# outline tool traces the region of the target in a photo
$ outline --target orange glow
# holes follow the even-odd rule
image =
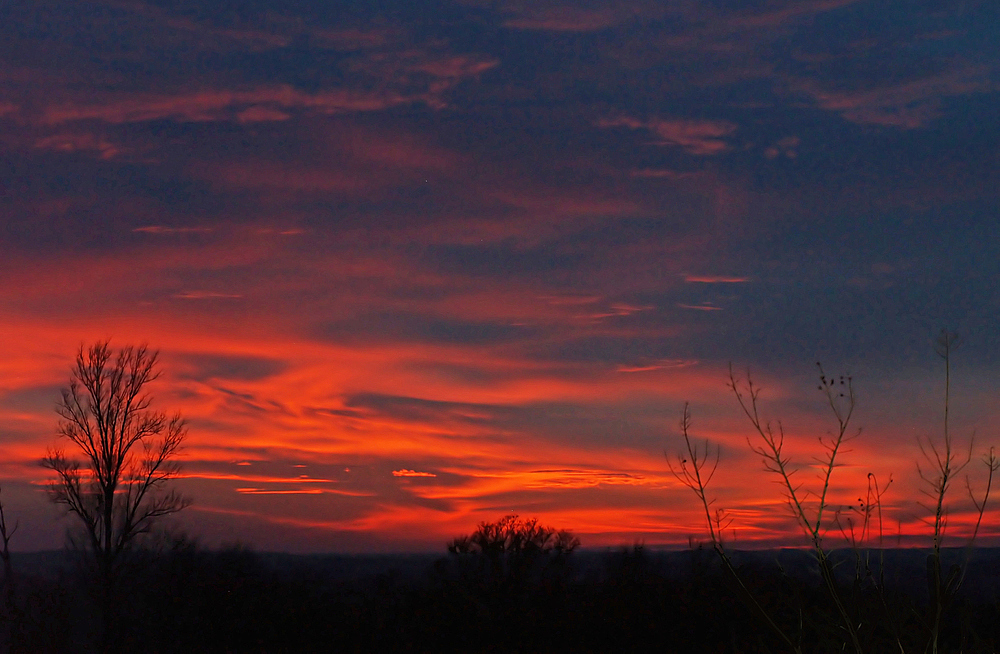
[[[705,539],[704,517],[693,495],[669,473],[662,454],[677,451],[677,418],[684,399],[696,398],[694,435],[723,446],[722,462],[713,486],[714,495],[733,521],[724,536],[734,547],[802,542],[801,536],[773,479],[747,449],[748,426],[727,393],[724,370],[707,369],[694,360],[659,360],[647,366],[618,366],[580,376],[571,367],[560,371],[506,347],[470,349],[461,345],[373,342],[347,346],[307,339],[274,341],[283,321],[262,320],[251,330],[234,316],[230,333],[200,327],[185,307],[168,305],[155,317],[140,304],[115,323],[115,341],[149,340],[161,347],[164,376],[153,388],[158,407],[182,409],[191,425],[181,489],[201,489],[194,497],[199,514],[219,513],[320,532],[348,532],[386,539],[419,529],[412,546],[432,549],[481,522],[510,512],[539,517],[544,523],[574,530],[588,546],[613,546],[637,540],[678,546]],[[5,404],[0,418],[26,436],[4,445],[5,475],[44,485],[35,463],[54,439],[54,392],[65,380],[73,350],[82,339],[101,337],[101,320],[84,318],[70,325],[9,317],[7,354],[2,360],[6,394],[28,393],[37,398],[25,405]],[[882,436],[867,433],[851,443],[834,478],[832,502],[850,505],[865,488],[869,461],[878,460],[877,475],[886,480],[890,471],[898,481],[884,498],[884,541],[928,538],[918,507],[908,502],[919,490],[911,477],[916,448],[892,428]],[[794,460],[807,465],[797,473],[806,486],[814,485],[816,438],[829,428],[819,404],[816,414],[793,414],[797,426],[785,443]],[[580,439],[561,424],[579,420],[560,406],[614,414],[610,432]],[[472,365],[497,375],[491,383],[478,385],[427,373],[431,365]],[[798,397],[796,390],[774,379],[761,378],[762,400],[768,407]],[[968,503],[955,499],[948,530],[956,542],[975,522]],[[344,503],[344,507],[304,505],[291,514],[254,503],[266,497]],[[590,306],[599,299],[537,304],[539,308]],[[728,406],[726,413],[701,419],[697,406]],[[652,416],[629,413],[630,405],[661,408]],[[886,439],[902,444],[889,456],[878,444]],[[554,312],[545,319],[574,323],[572,314]],[[630,434],[628,443],[616,444],[614,429]],[[354,502],[364,502],[343,518],[326,517],[341,513]],[[983,525],[996,524],[997,513],[991,509]],[[229,299],[221,295],[205,296],[208,303]],[[995,528],[982,529],[984,538],[996,537]],[[841,538],[832,526],[828,539]],[[522,304],[515,318],[525,319]]]
[[[950,542],[961,543],[977,516],[961,482],[982,493],[986,470],[976,457],[996,438],[997,271],[994,61],[967,35],[970,12],[908,12],[891,39],[874,48],[853,0],[740,3],[461,2],[412,24],[409,11],[343,23],[341,13],[281,6],[263,12],[185,11],[135,2],[86,3],[54,21],[27,2],[0,31],[12,43],[0,66],[0,478],[5,506],[23,518],[52,514],[40,460],[59,441],[55,409],[78,346],[104,340],[159,349],[162,375],[149,389],[156,409],[184,414],[189,428],[176,487],[194,502],[177,520],[209,541],[312,550],[442,549],[445,540],[512,512],[577,532],[586,547],[644,543],[683,547],[706,537],[705,510],[668,468],[681,449],[680,414],[690,401],[693,439],[721,457],[708,494],[733,521],[723,534],[736,547],[802,542],[778,481],[752,450],[758,438],[727,385],[730,368],[757,381],[763,421],[785,432],[784,453],[808,508],[816,509],[824,439],[837,427],[813,379],[814,360],[855,375],[859,401],[851,424],[864,430],[840,452],[829,490],[827,539],[842,543],[841,528],[876,479],[882,488],[882,539],[910,545],[929,542],[918,438],[941,438],[943,371],[927,336],[954,319],[976,352],[955,365],[951,432],[962,449],[971,434],[982,434],[948,497]],[[989,504],[980,529],[982,542],[1000,543],[999,511]],[[62,543],[50,534],[16,546],[53,549]]]

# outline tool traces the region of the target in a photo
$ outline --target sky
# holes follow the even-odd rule
[[[804,492],[817,489],[816,458],[837,422],[818,387],[817,361],[830,376],[850,375],[856,396],[850,441],[834,472],[830,503],[848,517],[873,477],[888,488],[881,502],[885,544],[929,545],[927,498],[918,471],[921,438],[942,443],[945,367],[933,344],[942,327],[963,337],[951,360],[950,430],[962,452],[974,434],[972,460],[948,493],[950,543],[961,545],[975,514],[963,478],[980,494],[987,483],[980,457],[998,438],[1000,275],[1000,7],[985,1],[759,0],[384,0],[368,3],[269,0],[177,2],[13,0],[0,6],[0,481],[7,519],[20,521],[13,549],[57,549],[74,520],[48,501],[42,457],[59,443],[55,407],[79,347],[109,338],[113,346],[147,343],[160,352],[161,377],[150,386],[156,409],[182,412],[190,426],[176,487],[193,501],[171,524],[210,546],[234,544],[287,552],[444,552],[447,540],[511,513],[575,532],[586,547],[685,546],[707,538],[701,506],[666,465],[682,446],[678,421],[690,402],[692,437],[722,452],[709,494],[733,521],[724,536],[734,548],[802,542],[778,484],[749,446],[760,444],[728,384],[730,369],[759,386],[761,413],[785,431],[785,450]],[[987,508],[980,543],[1000,543],[1000,509]],[[829,523],[828,543],[841,543],[837,526]]]

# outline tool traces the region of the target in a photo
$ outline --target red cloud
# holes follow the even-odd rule
[[[251,120],[283,120],[287,117],[284,110],[303,109],[327,113],[373,111],[412,101],[412,99],[390,92],[376,92],[339,89],[310,94],[286,85],[279,85],[247,90],[208,89],[172,95],[160,95],[146,94],[112,97],[103,103],[89,105],[75,104],[51,107],[43,111],[42,123],[53,124],[86,120],[100,120],[112,123],[141,122],[168,118],[176,120],[196,122],[226,120],[249,113]]]

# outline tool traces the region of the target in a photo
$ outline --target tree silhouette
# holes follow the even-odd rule
[[[537,519],[522,520],[516,515],[508,515],[495,522],[481,522],[473,534],[456,538],[448,543],[448,551],[459,559],[464,566],[466,574],[472,574],[487,592],[518,593],[546,578],[553,579],[566,572],[565,565],[568,555],[580,546],[580,541],[570,532],[539,525]]]
[[[158,518],[174,513],[188,506],[189,501],[173,491],[163,492],[162,486],[179,473],[179,465],[174,459],[186,436],[185,420],[178,414],[171,416],[150,410],[151,399],[145,387],[159,376],[157,365],[158,353],[149,351],[146,346],[125,347],[113,352],[108,341],[79,348],[68,388],[63,389],[57,412],[60,416],[58,434],[72,443],[83,455],[83,463],[67,456],[60,447],[50,449],[42,464],[56,474],[49,486],[51,501],[66,506],[68,512],[77,515],[84,528],[85,547],[93,554],[100,578],[109,587],[122,556],[142,534],[147,533]]]
[[[508,515],[493,523],[482,522],[471,536],[454,538],[448,545],[448,551],[454,554],[481,553],[489,557],[496,557],[502,555],[521,556],[542,553],[568,554],[580,546],[580,541],[569,532],[539,525],[537,519],[522,520],[516,515]]]

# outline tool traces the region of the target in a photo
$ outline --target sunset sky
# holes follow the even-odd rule
[[[970,483],[985,486],[979,454],[1000,439],[1000,5],[992,1],[752,0],[391,0],[367,3],[245,1],[15,0],[0,7],[0,478],[8,519],[21,521],[14,549],[58,549],[73,521],[48,502],[40,459],[57,442],[55,405],[80,345],[110,338],[113,346],[143,343],[160,350],[162,376],[151,388],[157,409],[183,412],[190,426],[178,488],[194,501],[176,524],[209,546],[236,542],[277,551],[443,551],[446,540],[511,512],[574,531],[586,546],[685,545],[706,535],[694,495],[671,476],[663,452],[678,452],[681,408],[690,401],[694,436],[720,446],[723,457],[711,490],[735,520],[727,537],[735,547],[798,541],[780,490],[746,445],[752,429],[727,386],[729,364],[762,387],[761,408],[783,427],[800,482],[813,485],[817,439],[836,426],[818,388],[816,366],[854,378],[859,435],[834,475],[836,503],[856,504],[870,471],[893,484],[882,500],[887,544],[927,544],[917,438],[941,438],[945,368],[932,343],[943,326],[964,337],[952,361],[952,428],[961,444],[976,436]],[[956,479],[951,498],[953,545],[971,514],[964,479]],[[1000,542],[1000,502],[983,523],[984,542]]]

